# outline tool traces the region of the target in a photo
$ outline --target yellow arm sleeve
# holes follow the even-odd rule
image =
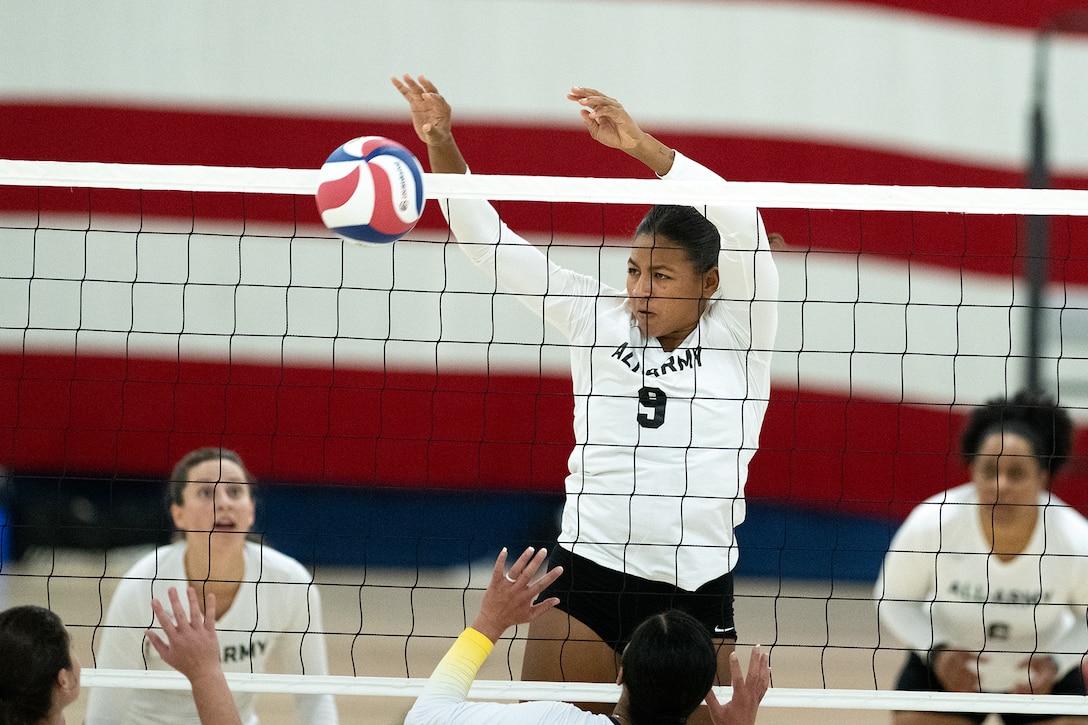
[[[471,628],[466,628],[461,634],[434,670],[426,686],[427,691],[463,700],[467,698],[469,690],[479,669],[492,650],[494,645],[486,636]]]

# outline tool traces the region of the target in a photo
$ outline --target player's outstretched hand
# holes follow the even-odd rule
[[[439,93],[435,85],[422,75],[415,78],[405,73],[402,78],[392,77],[392,83],[408,102],[410,107],[413,126],[420,139],[429,146],[441,146],[448,143],[452,140],[451,106]]]
[[[538,602],[536,601],[541,592],[563,573],[562,567],[555,567],[538,578],[534,578],[548,556],[545,548],[536,551],[529,546],[506,571],[507,549],[503,548],[495,562],[490,583],[485,593],[477,616],[472,627],[496,643],[507,628],[532,621],[556,605],[560,601],[554,597]]]
[[[202,616],[195,590],[188,587],[189,611],[188,616],[183,608],[176,588],[170,587],[169,594],[173,617],[169,614],[163,604],[157,599],[152,599],[152,607],[157,621],[167,636],[165,641],[152,630],[146,633],[149,640],[164,661],[190,679],[211,670],[220,669],[218,640],[215,628],[215,595],[208,594],[205,612]]]
[[[595,89],[573,86],[567,98],[582,105],[581,116],[586,129],[595,140],[608,147],[622,150],[643,163],[660,176],[667,174],[672,166],[675,154],[673,150],[663,144],[651,135],[643,131],[619,102]]]
[[[605,95],[596,89],[580,87],[573,87],[566,97],[582,105],[581,114],[583,122],[591,137],[606,146],[623,150],[633,150],[642,139],[644,133],[618,100]]]
[[[208,594],[203,615],[194,588],[188,587],[189,613],[184,612],[177,590],[172,587],[168,591],[173,617],[159,600],[153,598],[152,606],[156,619],[166,635],[165,641],[153,631],[147,631],[146,635],[164,662],[178,670],[190,681],[201,725],[241,725],[241,721],[220,663],[218,638],[215,629],[216,608],[214,595]]]
[[[731,699],[723,705],[718,700],[712,689],[705,698],[713,725],[754,725],[759,705],[770,684],[770,669],[768,655],[764,654],[758,645],[752,648],[747,675],[742,673],[738,658],[735,652],[730,654],[731,686],[733,691]]]

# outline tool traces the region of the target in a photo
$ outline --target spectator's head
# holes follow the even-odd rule
[[[683,611],[669,610],[646,619],[634,632],[622,656],[621,680],[626,689],[629,714],[633,725],[681,725],[702,702],[713,684],[717,669],[717,657],[710,634],[705,625]]]
[[[0,691],[0,725],[32,725],[45,720],[51,713],[60,711],[78,697],[80,686],[80,664],[72,653],[69,636],[59,617],[49,610],[35,606],[18,606],[0,612]]]

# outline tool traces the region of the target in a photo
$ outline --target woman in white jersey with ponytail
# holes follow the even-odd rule
[[[328,671],[319,593],[309,573],[299,562],[265,545],[248,540],[256,516],[255,480],[236,451],[208,446],[189,452],[174,466],[168,486],[170,512],[180,539],[146,554],[132,566],[119,583],[107,610],[95,666],[108,669],[165,670],[171,666],[147,632],[153,621],[152,598],[167,601],[171,587],[181,591],[194,587],[195,596],[177,600],[179,608],[193,601],[199,606],[214,596],[218,604],[220,660],[227,672],[263,672],[278,660],[286,674],[326,675]],[[86,725],[179,725],[196,721],[197,711],[188,692],[116,688],[93,688],[88,699]],[[305,725],[336,725],[338,718],[334,696],[326,694],[299,694],[294,697],[296,721]],[[257,725],[254,693],[239,692],[234,698],[244,724]]]
[[[874,592],[881,626],[910,649],[896,686],[900,690],[1084,695],[1088,647],[1088,520],[1050,492],[1052,478],[1065,461],[1071,449],[1072,423],[1068,415],[1047,396],[1022,392],[1011,399],[997,398],[974,410],[961,438],[961,452],[971,471],[971,482],[934,495],[914,509],[894,537]],[[971,725],[983,722],[988,713],[897,712],[894,725]],[[1069,725],[1088,723],[1088,717],[1001,714],[1004,725],[1039,723]]]
[[[631,248],[626,290],[613,289],[594,278],[561,268],[505,226],[486,200],[443,200],[443,211],[464,251],[504,289],[543,304],[543,316],[570,339],[576,446],[570,457],[562,530],[551,561],[565,572],[545,593],[561,602],[530,625],[522,677],[531,680],[615,681],[620,654],[636,626],[650,615],[673,607],[687,611],[708,627],[718,648],[720,678],[729,679],[728,658],[736,640],[731,572],[738,558],[733,529],[744,519],[744,486],[768,401],[771,350],[777,326],[778,279],[761,218],[753,207],[654,206],[637,229]],[[643,132],[617,101],[589,88],[573,88],[567,97],[579,105],[586,129],[597,142],[628,153],[665,180],[703,181],[710,187],[724,185],[722,178]],[[432,173],[469,173],[453,136],[450,107],[429,80],[407,76],[392,81],[410,104],[415,131],[427,146]]]

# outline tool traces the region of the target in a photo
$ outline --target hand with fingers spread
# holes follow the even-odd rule
[[[566,97],[582,106],[581,115],[583,123],[593,139],[608,147],[627,150],[634,148],[645,134],[618,100],[605,95],[596,89],[580,87],[573,87]]]
[[[240,725],[241,721],[226,681],[219,658],[219,645],[215,627],[216,607],[214,593],[209,595],[202,615],[194,587],[188,587],[189,612],[185,612],[176,589],[171,586],[169,595],[173,617],[158,599],[151,600],[156,619],[166,636],[166,641],[153,631],[147,631],[146,636],[164,661],[182,673],[191,683],[194,699],[202,725]]]
[[[422,75],[415,79],[406,73],[402,79],[392,78],[392,83],[409,103],[413,124],[419,138],[428,145],[446,143],[452,138],[451,127],[451,107],[439,93],[434,84]]]
[[[541,592],[563,573],[562,567],[556,567],[536,579],[536,574],[547,558],[547,551],[543,549],[536,551],[530,546],[520,555],[507,572],[505,567],[508,553],[506,547],[501,551],[494,566],[490,583],[484,595],[478,614],[471,627],[496,643],[506,629],[516,625],[531,622],[557,604],[559,600],[553,597],[540,602],[536,601]]]
[[[415,78],[405,73],[401,78],[393,77],[391,82],[409,104],[414,129],[419,137],[427,146],[430,166],[433,173],[466,173],[467,167],[452,134],[451,107],[430,80],[421,75]]]
[[[736,652],[730,654],[731,684],[733,692],[731,699],[723,705],[719,702],[713,690],[708,693],[705,700],[708,707],[713,725],[751,725],[755,723],[758,707],[770,684],[770,675],[769,658],[758,645],[752,648],[747,675],[742,673]]]
[[[573,87],[566,97],[582,106],[581,115],[584,124],[593,139],[610,148],[620,149],[644,163],[660,176],[670,172],[675,155],[674,151],[640,128],[619,101],[591,88]]]

